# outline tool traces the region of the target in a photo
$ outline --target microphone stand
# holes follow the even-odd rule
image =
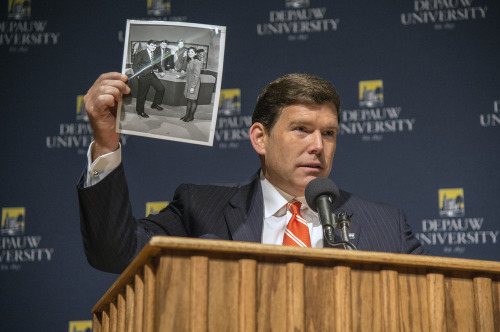
[[[349,237],[350,217],[353,215],[349,215],[345,212],[342,212],[337,215],[334,213],[332,213],[333,225],[323,224],[323,232],[325,240],[331,245],[335,246],[343,244],[345,249],[352,250],[357,250],[354,244],[349,241]],[[335,227],[336,228],[340,229],[341,241],[336,241],[334,231]]]
[[[341,237],[345,249],[352,250],[357,250],[357,249],[349,240],[349,239],[350,217],[353,215],[349,215],[345,212],[342,212],[337,215],[337,228],[339,228],[340,229]]]

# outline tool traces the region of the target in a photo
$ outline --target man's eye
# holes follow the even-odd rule
[[[336,132],[335,134],[335,131],[326,131],[325,134],[327,136],[335,136]]]
[[[306,131],[304,127],[296,127],[295,129],[296,131],[305,132]]]

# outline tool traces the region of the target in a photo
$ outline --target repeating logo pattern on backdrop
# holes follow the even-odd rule
[[[485,217],[466,217],[465,208],[464,192],[463,188],[443,188],[438,190],[438,196],[439,218],[433,218],[423,219],[421,224],[422,228],[420,233],[416,233],[416,237],[426,246],[437,255],[440,255],[431,248],[434,246],[441,246],[444,254],[464,254],[470,245],[487,245],[496,244],[499,230],[489,230],[485,229]]]
[[[220,149],[237,149],[240,145],[241,141],[249,140],[249,131],[252,121],[250,116],[241,115],[241,90],[236,88],[234,89],[222,89],[220,93],[216,132],[214,136],[214,145],[217,144]]]
[[[483,127],[491,127],[500,126],[500,100],[495,100],[493,103],[493,113],[481,114],[480,117],[480,125]]]
[[[187,21],[187,16],[170,16],[172,11],[172,0],[146,0],[146,7],[147,11],[146,12],[149,17],[143,18],[134,18],[140,20],[151,20],[151,19],[155,20],[176,21],[183,22]]]
[[[171,1],[169,0],[147,0],[147,13],[148,15],[157,16],[166,16],[170,15],[171,9]]]
[[[92,321],[90,320],[86,321],[70,321],[69,324],[69,332],[92,332]]]
[[[89,146],[93,139],[93,132],[85,108],[83,100],[84,95],[78,95],[76,102],[76,109],[75,122],[65,123],[60,123],[57,134],[50,136],[46,136],[46,147],[49,149],[69,149],[76,150],[78,154],[86,154]],[[126,144],[128,139],[128,135],[120,134],[120,142],[124,147]]]
[[[22,19],[30,19],[31,15],[31,1],[29,0],[9,0],[8,9],[8,18],[11,19],[21,20]]]
[[[438,193],[439,197],[439,212],[440,216],[455,217],[461,217],[465,216],[464,201],[464,193],[462,188],[456,188],[452,189],[439,189]]]
[[[145,20],[166,21],[187,22],[187,16],[170,16],[172,11],[172,0],[146,0],[146,17],[135,17],[130,19],[139,20]],[[122,43],[124,42],[124,37],[125,35],[124,30],[118,30],[118,41]]]
[[[25,207],[3,207],[2,212],[0,242],[0,271],[19,271],[23,264],[35,262],[50,262],[55,248],[46,248],[40,247],[42,236],[25,234],[26,222],[25,223],[26,215]]]
[[[240,89],[222,89],[220,93],[219,106],[218,114],[221,115],[228,116],[241,115],[241,93]]]
[[[381,107],[384,105],[383,94],[383,80],[375,80],[371,81],[359,81],[359,103],[360,107]]]
[[[8,51],[12,53],[25,53],[29,51],[30,47],[37,46],[57,45],[60,37],[60,32],[51,32],[47,31],[48,21],[40,20],[31,20],[31,1],[27,0],[8,0],[8,21],[0,21],[0,47],[8,47]]]
[[[428,24],[433,24],[435,30],[447,30],[454,29],[456,25],[466,21],[470,21],[486,19],[486,14],[488,10],[487,6],[481,4],[477,4],[477,0],[413,0],[411,10],[401,14],[401,23],[406,26]]]
[[[289,41],[301,41],[309,39],[309,33],[327,33],[337,31],[339,26],[340,18],[329,18],[327,15],[327,7],[310,7],[310,0],[285,0],[284,9],[273,10],[269,12],[268,21],[264,23],[257,24],[256,31],[259,36],[282,35],[286,35]]]
[[[150,215],[151,214],[157,214],[163,209],[167,206],[168,206],[169,202],[167,201],[158,201],[154,202],[147,202],[146,205],[146,211],[145,215],[146,217]]]
[[[13,207],[9,208],[2,208],[1,230],[0,235],[7,235],[11,236],[18,235],[23,235],[25,228],[25,207]]]
[[[361,136],[362,141],[383,141],[383,134],[394,133],[409,132],[413,131],[415,123],[415,118],[401,118],[402,107],[398,106],[384,106],[384,97],[383,80],[368,80],[359,82],[359,109],[342,109],[339,134],[344,135],[350,135]]]

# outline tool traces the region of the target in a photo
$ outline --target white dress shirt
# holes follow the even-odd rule
[[[100,181],[107,175],[117,168],[121,162],[121,145],[120,143],[118,149],[112,152],[99,156],[96,160],[92,162],[92,157],[91,153],[94,142],[92,142],[88,149],[87,156],[87,177],[85,187],[88,187],[96,184]]]
[[[294,198],[290,195],[271,184],[264,176],[261,171],[260,178],[263,193],[264,209],[264,219],[261,243],[268,244],[282,245],[284,233],[288,222],[292,215],[286,206],[287,202]],[[121,162],[121,144],[117,150],[101,156],[92,162],[91,152],[94,142],[92,142],[87,153],[88,161],[88,168],[87,179],[85,188],[96,184],[115,169]],[[323,247],[323,230],[317,214],[308,207],[304,197],[294,197],[298,201],[302,202],[300,214],[307,222],[311,239],[311,246],[318,248]]]

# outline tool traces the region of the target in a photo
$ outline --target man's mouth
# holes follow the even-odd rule
[[[301,165],[301,167],[306,168],[321,169],[322,169],[321,165],[319,164],[303,164],[305,165]]]

